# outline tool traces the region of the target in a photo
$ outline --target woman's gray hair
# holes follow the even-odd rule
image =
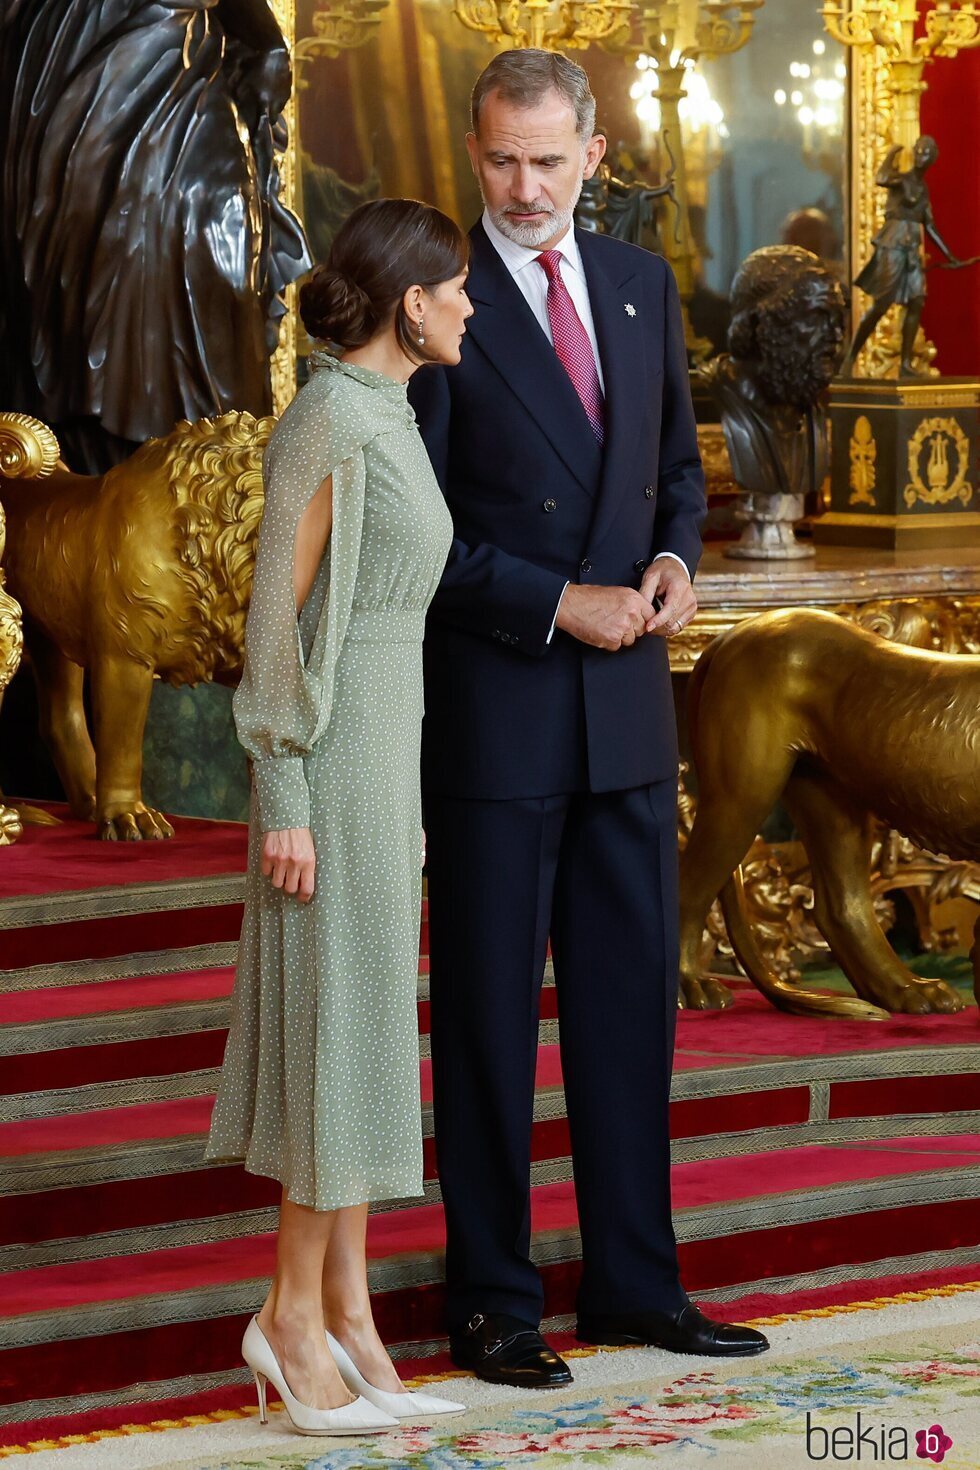
[[[582,67],[561,54],[531,48],[503,51],[492,60],[479,77],[473,90],[471,102],[473,131],[478,134],[480,113],[484,102],[491,93],[498,92],[503,99],[518,106],[530,108],[540,103],[551,90],[556,91],[574,110],[578,137],[585,144],[595,132],[596,102],[590,88],[588,76]]]

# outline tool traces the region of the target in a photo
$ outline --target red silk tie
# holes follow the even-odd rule
[[[594,433],[601,446],[604,439],[604,404],[595,357],[590,339],[561,276],[562,252],[550,249],[537,255],[537,262],[548,276],[547,309],[555,349],[582,403]]]

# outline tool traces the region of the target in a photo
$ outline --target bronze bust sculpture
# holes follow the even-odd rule
[[[914,146],[912,167],[904,172],[895,164],[902,145],[890,147],[875,180],[888,193],[883,225],[873,239],[873,254],[855,279],[855,284],[874,299],[859,323],[841,369],[845,376],[886,311],[894,304],[904,307],[899,376],[916,376],[912,355],[926,295],[926,278],[923,254],[924,235],[928,235],[945,255],[950,265],[961,265],[942,240],[934,225],[925,173],[938,157],[938,146],[930,136],[920,136]]]
[[[281,31],[266,0],[182,0],[180,6],[140,0],[6,0],[0,18],[0,158],[5,206],[0,217],[0,407],[33,414],[57,431],[67,461],[78,471],[101,472],[177,422],[237,409],[261,416],[272,410],[269,358],[277,343],[283,288],[310,266],[303,228],[279,201],[278,155],[284,143],[281,115],[291,87],[289,58]]]
[[[732,285],[732,319],[728,337],[729,352],[710,361],[699,373],[717,404],[735,479],[748,498],[742,516],[748,522],[741,541],[726,553],[735,556],[789,559],[813,553],[793,536],[793,521],[802,517],[804,494],[821,486],[827,467],[827,433],[819,400],[837,370],[845,325],[845,300],[839,280],[814,254],[797,246],[777,245],[755,250],[738,269]]]

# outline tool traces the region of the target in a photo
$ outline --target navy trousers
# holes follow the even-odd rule
[[[677,1310],[687,1301],[679,1282],[670,1204],[668,1108],[678,983],[676,785],[673,780],[623,791],[495,801],[427,797],[425,805],[431,964],[431,1027],[437,1160],[448,1230],[446,1267],[450,1332],[459,1332],[474,1313],[505,1312],[535,1326],[541,1320],[544,1289],[530,1257],[530,1152],[540,990],[550,932],[558,998],[560,1043],[583,1257],[579,1311]]]

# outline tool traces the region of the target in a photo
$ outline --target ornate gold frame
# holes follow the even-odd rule
[[[276,414],[281,414],[295,393],[297,364],[297,287],[292,283],[286,290],[286,313],[282,323],[279,346],[272,359],[271,368],[273,396]],[[296,184],[297,178],[298,122],[296,113],[295,92],[285,112],[289,140],[288,147],[281,163],[281,196],[285,204],[296,213],[298,204]],[[296,35],[295,0],[270,0],[272,10],[281,29],[291,56],[294,48]]]

